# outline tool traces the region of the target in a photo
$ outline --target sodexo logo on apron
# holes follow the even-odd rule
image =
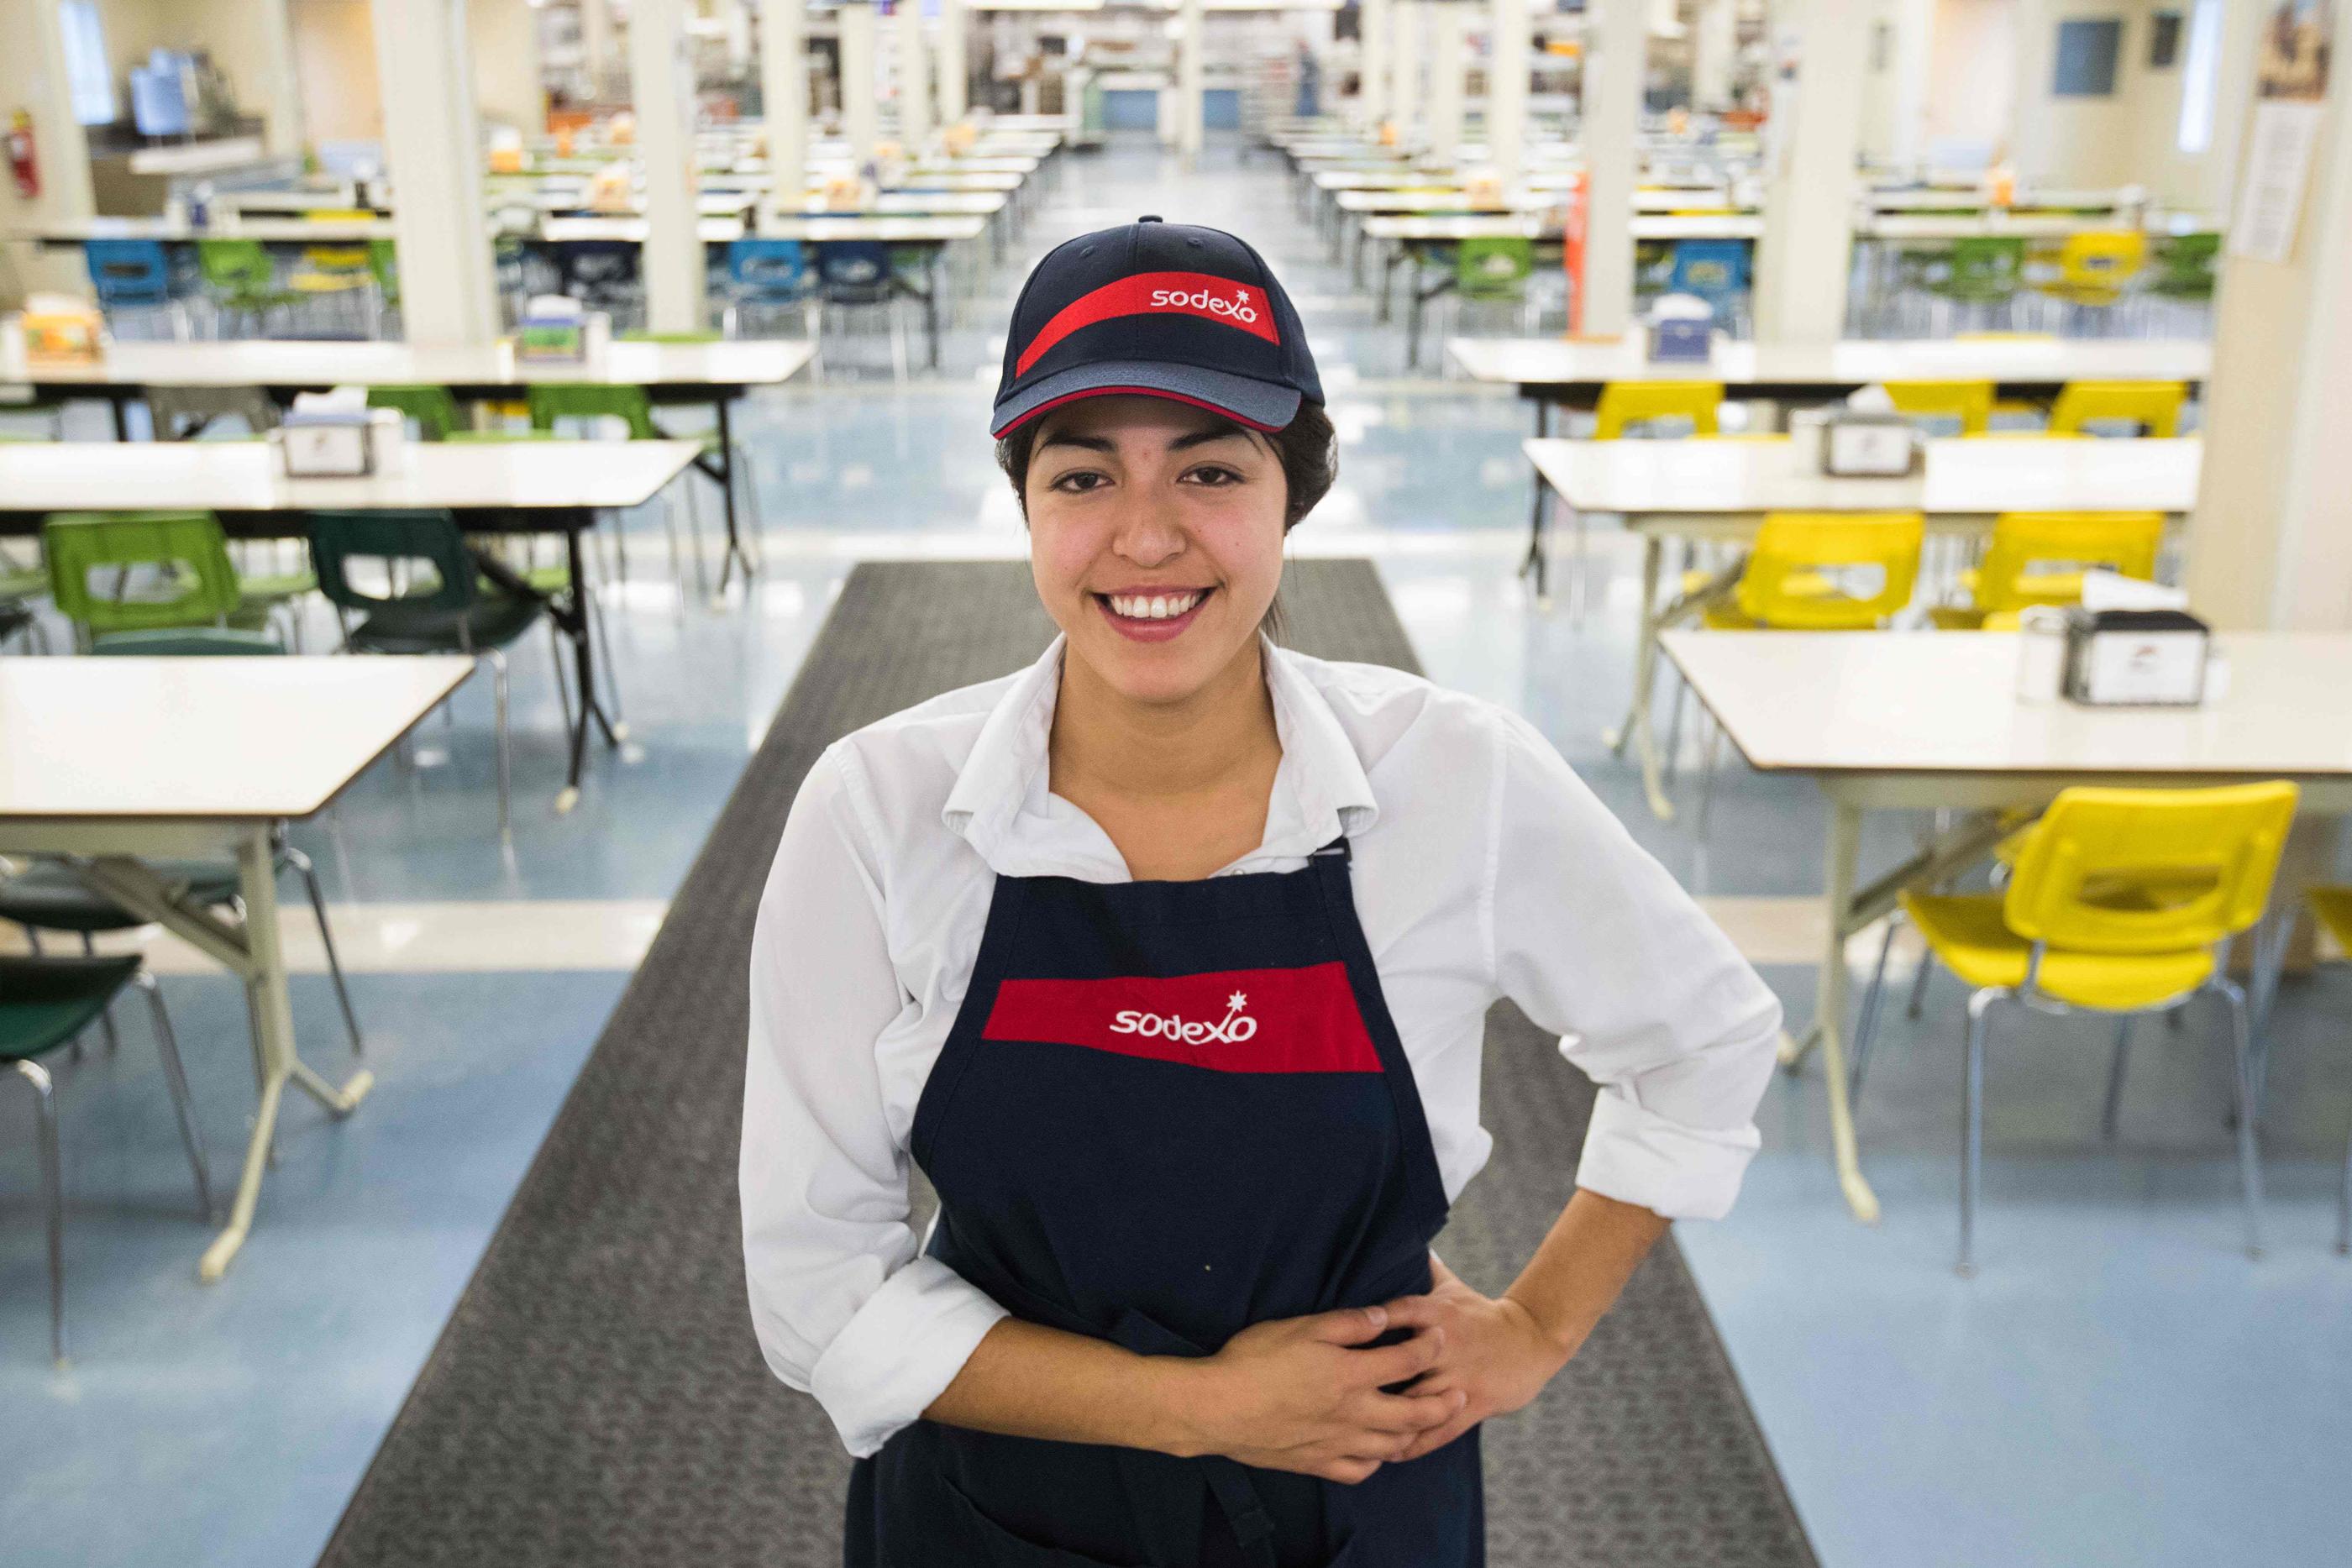
[[[1007,979],[1000,985],[982,1036],[982,1040],[1069,1045],[1223,1071],[1247,1072],[1381,1071],[1378,1053],[1364,1027],[1343,964],[1336,961],[1294,968],[1230,970],[1176,977],[1135,976],[1092,979]]]

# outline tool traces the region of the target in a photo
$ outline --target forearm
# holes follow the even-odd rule
[[[1536,1254],[1505,1294],[1527,1311],[1565,1357],[1572,1357],[1615,1301],[1633,1271],[1668,1226],[1668,1221],[1648,1209],[1580,1187],[1556,1221]]]
[[[1140,1355],[1113,1343],[1007,1317],[990,1329],[953,1380],[923,1413],[929,1419],[950,1425],[1014,1436],[1137,1448],[1180,1455],[1199,1452],[1183,1399],[1193,1370],[1182,1358]]]

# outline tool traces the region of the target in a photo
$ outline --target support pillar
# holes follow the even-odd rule
[[[494,340],[501,329],[483,195],[480,139],[468,49],[465,0],[413,0],[398,6],[380,4],[371,8],[388,170],[396,195],[394,216],[401,289],[401,318],[407,342],[423,345],[476,345]]]
[[[1583,285],[1582,330],[1587,336],[1619,337],[1631,326],[1633,298],[1633,245],[1630,225],[1639,152],[1637,137],[1647,49],[1648,11],[1646,0],[1593,0],[1599,16],[1589,7],[1581,70],[1582,144],[1588,174],[1588,204]]]
[[[1865,78],[1872,15],[1867,0],[1796,0],[1785,23],[1776,17],[1775,26],[1797,61],[1795,79],[1775,82],[1774,131],[1768,143],[1764,236],[1758,248],[1754,293],[1755,336],[1760,341],[1833,341],[1844,334],[1863,97],[1853,87]]]
[[[771,180],[770,204],[778,211],[798,210],[806,186],[808,89],[806,45],[806,0],[762,0],[760,39],[764,123]]]
[[[691,68],[686,47],[685,0],[634,0],[630,15],[629,45],[637,144],[645,172],[647,233],[643,257],[648,329],[656,332],[698,332],[709,329],[705,284],[705,259],[696,206]]]

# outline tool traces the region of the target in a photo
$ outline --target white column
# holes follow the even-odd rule
[[[1454,162],[1462,138],[1464,109],[1466,7],[1449,3],[1431,7],[1432,36],[1429,41],[1431,73],[1428,114],[1430,152],[1433,162],[1449,166]]]
[[[1492,37],[1489,60],[1486,130],[1489,162],[1496,168],[1507,188],[1517,183],[1523,163],[1527,107],[1532,66],[1530,25],[1527,0],[1493,0]]]
[[[2347,364],[2352,364],[2352,101],[2339,80],[2324,101],[2292,246],[2282,262],[2225,254],[2212,334],[2213,367],[2203,394],[2204,457],[2198,505],[2189,525],[2186,580],[2193,611],[2222,628],[2340,632],[2352,627],[2352,445],[2342,434]],[[2251,53],[2236,65],[2244,74],[2232,93],[2247,120],[2231,130],[2240,151],[2236,183],[2242,189],[2253,117],[2288,106],[2252,99],[2247,88],[2255,67]]]
[[[1419,139],[1423,109],[1423,68],[1425,63],[1427,5],[1423,0],[1393,0],[1391,12],[1389,51],[1391,71],[1387,117],[1397,124],[1401,140],[1411,141]]]
[[[837,9],[842,123],[854,162],[860,165],[872,156],[877,139],[875,91],[876,16],[872,5],[854,0]]]
[[[1727,107],[1730,100],[1732,71],[1736,49],[1737,0],[1699,0],[1695,19],[1693,44],[1693,101],[1695,109],[1715,112]]]
[[[936,70],[939,116],[942,124],[953,124],[964,119],[969,110],[966,36],[969,22],[963,0],[941,0],[939,45]]]
[[[0,35],[10,46],[0,51],[0,131],[6,128],[8,115],[21,107],[31,117],[38,162],[39,191],[31,197],[21,196],[13,178],[0,177],[0,304],[12,308],[31,291],[62,291],[88,298],[90,294],[87,270],[78,248],[47,249],[7,235],[89,219],[94,213],[94,197],[85,132],[76,120],[70,97],[62,30],[55,0],[0,0]]]
[[[1389,50],[1394,6],[1391,0],[1361,0],[1358,110],[1368,131],[1373,131],[1387,116],[1390,75]]]
[[[467,37],[475,84],[477,109],[484,120],[510,126],[528,135],[541,132],[547,125],[539,44],[539,9],[525,0],[468,0]]]
[[[1622,334],[1631,324],[1633,295],[1633,251],[1631,219],[1636,172],[1639,114],[1646,63],[1648,11],[1646,0],[1594,0],[1588,7],[1581,70],[1581,143],[1589,179],[1581,328],[1587,336],[1612,337]]]
[[[686,50],[684,0],[633,0],[629,23],[629,54],[637,145],[645,173],[647,234],[643,258],[648,328],[655,332],[707,331],[704,246],[698,235],[693,157],[691,71]]]
[[[719,0],[719,17],[724,32],[726,57],[730,70],[739,78],[749,74],[752,64],[752,26],[751,9],[751,0]]]
[[[262,79],[245,89],[257,94],[263,113],[265,148],[271,157],[300,157],[305,146],[301,98],[294,58],[290,22],[287,0],[257,0],[245,19],[254,30],[255,56]]]
[[[1871,30],[1869,0],[1796,0],[1787,22],[1775,18],[1776,33],[1795,35],[1796,80],[1775,86],[1773,113],[1781,123],[1768,162],[1764,236],[1758,248],[1754,298],[1755,335],[1759,340],[1832,341],[1843,336],[1862,104],[1854,85],[1864,79]]]
[[[1925,113],[1932,85],[1931,69],[1936,0],[1893,0],[1891,20],[1893,30],[1888,100],[1893,116],[1889,129],[1888,155],[1896,164],[1908,166],[1926,155]]]
[[[1182,35],[1180,40],[1177,128],[1179,149],[1188,161],[1197,159],[1202,148],[1204,132],[1203,76],[1203,33],[1204,13],[1202,0],[1183,0],[1181,14]]]
[[[782,210],[797,209],[806,185],[808,89],[805,39],[806,0],[762,0],[761,37],[763,111],[772,183],[770,204]]]
[[[401,287],[401,313],[405,337],[414,345],[467,345],[493,341],[500,328],[483,194],[480,138],[467,49],[465,0],[412,0],[397,6],[382,3],[371,8],[388,171],[395,193],[394,219]]]
[[[612,28],[608,0],[576,0],[587,87],[591,99],[601,99],[606,81],[606,68],[612,54]]]
[[[897,88],[898,139],[907,157],[916,156],[929,141],[933,128],[928,55],[919,0],[898,0],[894,18],[898,49]]]

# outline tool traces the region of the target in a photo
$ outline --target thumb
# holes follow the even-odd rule
[[[1376,1337],[1387,1328],[1388,1314],[1384,1308],[1376,1305],[1363,1308],[1343,1309],[1319,1314],[1310,1322],[1309,1337],[1322,1343],[1341,1345],[1358,1344]]]

